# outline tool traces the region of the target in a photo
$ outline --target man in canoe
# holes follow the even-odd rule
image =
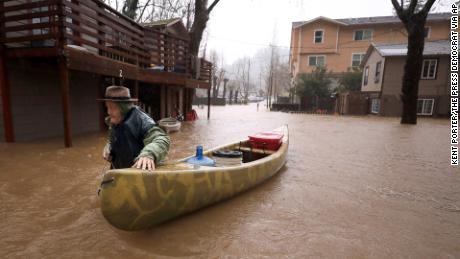
[[[155,123],[153,119],[132,103],[138,100],[130,97],[130,89],[122,86],[109,86],[106,90],[104,99],[97,99],[105,102],[109,116],[106,118],[106,122],[109,126],[109,141],[106,145],[103,151],[103,158],[111,163],[114,169],[133,167],[145,170],[154,170],[157,163],[164,159],[169,149],[170,144],[170,140],[167,134],[159,127]]]

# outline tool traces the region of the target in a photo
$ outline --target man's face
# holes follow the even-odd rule
[[[114,102],[110,101],[106,101],[105,103],[107,108],[108,114],[110,117],[110,122],[113,124],[120,124],[122,120],[121,110],[120,109],[118,105]]]

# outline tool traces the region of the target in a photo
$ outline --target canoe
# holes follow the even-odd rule
[[[174,118],[170,117],[169,118],[165,118],[158,121],[160,127],[164,129],[166,132],[167,133],[172,132],[179,131],[181,126],[181,122]]]
[[[111,170],[107,171],[104,175],[99,193],[101,211],[103,215],[110,224],[122,230],[139,230],[146,229],[163,222],[191,212],[229,198],[253,187],[276,174],[285,165],[289,142],[288,130],[287,125],[273,131],[283,134],[281,146],[276,151],[252,148],[251,143],[248,139],[217,147],[202,153],[211,158],[214,151],[241,151],[243,155],[242,163],[217,167],[199,166],[186,163],[189,157],[159,166],[152,172],[132,168]]]

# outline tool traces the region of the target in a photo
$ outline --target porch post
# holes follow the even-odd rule
[[[6,56],[4,46],[0,45],[0,91],[2,99],[2,106],[3,114],[4,128],[5,142],[10,143],[15,142],[14,137],[13,123],[12,116],[10,97],[10,87],[9,80],[7,72],[6,63]]]
[[[60,57],[58,62],[59,64],[59,69],[61,89],[61,95],[63,115],[64,131],[64,137],[65,147],[72,147],[71,128],[70,100],[69,74],[69,69],[68,69],[66,61],[64,57]]]
[[[105,107],[105,102],[98,102],[99,122],[99,128],[101,132],[105,131],[107,129],[107,125],[105,123],[105,119],[106,115],[104,105]],[[99,98],[103,99],[105,94],[105,77],[103,76],[99,76],[98,91],[98,98]]]
[[[161,118],[165,118],[166,108],[166,93],[165,86],[163,85],[161,85],[160,92],[160,116]]]
[[[5,142],[10,143],[15,142],[11,107],[10,96],[10,86],[9,81],[6,64],[6,49],[2,42],[0,42],[0,92],[2,100],[2,105],[4,126],[4,130]],[[4,31],[5,22],[1,20],[0,25],[0,39],[5,37],[6,33]],[[0,7],[3,8],[4,6],[4,1],[0,1]],[[0,18],[3,19],[4,17],[4,13],[0,11]]]
[[[212,88],[208,87],[207,94],[207,100],[208,106],[207,117],[208,121],[210,118],[210,114],[211,98],[210,93],[211,89]]]

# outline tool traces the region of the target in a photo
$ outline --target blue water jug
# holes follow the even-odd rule
[[[201,146],[197,146],[196,151],[196,156],[191,158],[187,159],[187,163],[203,166],[215,166],[215,161],[209,157],[203,156],[203,147]]]

